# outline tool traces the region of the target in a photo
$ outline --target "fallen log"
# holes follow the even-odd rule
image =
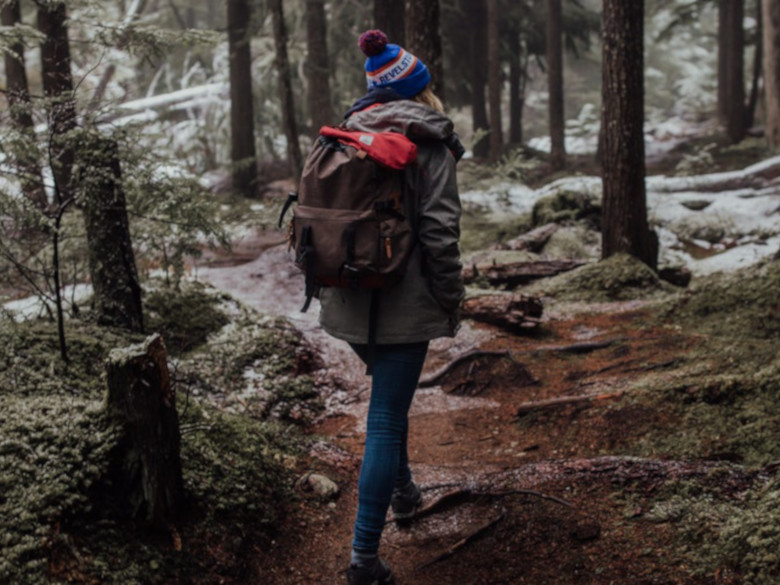
[[[621,391],[619,392],[609,393],[594,395],[572,396],[566,396],[543,400],[524,403],[519,406],[516,411],[516,416],[520,417],[546,410],[552,409],[564,406],[575,405],[581,407],[593,406],[593,403],[619,399],[625,394]]]
[[[478,278],[483,278],[492,286],[497,287],[501,286],[509,290],[536,280],[572,270],[587,263],[583,260],[551,260],[545,261],[520,262],[503,264],[497,264],[484,267],[473,266],[464,268],[463,277],[465,283],[470,284]]]
[[[480,322],[491,324],[513,333],[519,333],[535,328],[539,325],[543,310],[542,304],[539,298],[523,295],[491,294],[493,295],[482,295],[468,299],[463,303],[461,315],[465,318]]]
[[[495,249],[516,251],[527,250],[531,252],[537,253],[541,251],[554,233],[561,227],[556,223],[549,223],[534,229],[506,242],[494,245]]]
[[[647,178],[647,192],[663,193],[686,192],[694,191],[712,193],[743,189],[756,190],[771,186],[772,182],[780,176],[780,156],[776,156],[739,170],[686,177],[652,176]]]

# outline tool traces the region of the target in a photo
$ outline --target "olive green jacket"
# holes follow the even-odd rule
[[[458,311],[464,296],[464,289],[458,243],[461,208],[456,181],[456,159],[443,141],[453,137],[453,127],[450,119],[427,106],[408,100],[399,100],[356,113],[348,118],[346,125],[349,129],[370,132],[394,131],[404,134],[418,145],[417,163],[422,171],[410,167],[406,172],[408,183],[417,185],[410,203],[416,216],[413,223],[417,228],[417,243],[412,252],[405,276],[397,285],[380,291],[376,342],[380,344],[409,343],[454,336],[457,329]],[[320,293],[321,306],[320,323],[324,330],[335,337],[353,343],[367,343],[371,291],[325,288]]]

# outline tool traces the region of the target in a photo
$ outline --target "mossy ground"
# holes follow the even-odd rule
[[[310,378],[296,375],[300,338],[283,320],[269,319],[242,307],[227,297],[194,285],[179,291],[160,289],[150,295],[148,329],[158,329],[175,341],[180,357],[171,361],[182,431],[182,459],[188,507],[169,535],[150,535],[123,515],[123,505],[112,498],[111,454],[122,433],[105,416],[104,362],[111,349],[139,342],[144,337],[91,324],[88,315],[66,322],[69,365],[60,360],[55,324],[43,321],[1,322],[0,343],[5,349],[0,361],[0,516],[4,519],[0,535],[0,583],[38,583],[70,581],[89,583],[243,582],[246,552],[266,540],[284,517],[292,483],[291,473],[303,442],[295,428],[275,420],[290,415],[299,403],[313,397]],[[226,395],[244,382],[248,370],[262,372],[268,405],[264,408],[227,412],[211,400],[214,394]],[[191,390],[208,387],[209,393]]]
[[[780,289],[780,262],[772,261],[728,275],[715,275],[699,280],[692,289],[656,311],[658,321],[676,324],[678,330],[697,333],[702,343],[691,353],[689,364],[664,381],[656,381],[639,389],[635,400],[651,404],[679,422],[674,427],[652,430],[635,446],[639,454],[684,459],[693,457],[736,463],[751,474],[752,480],[743,486],[730,486],[719,481],[672,484],[654,496],[654,510],[680,527],[682,555],[695,574],[710,575],[716,567],[725,582],[767,585],[776,583],[780,568],[780,512],[780,479],[775,475],[780,453],[780,313],[777,294]]]

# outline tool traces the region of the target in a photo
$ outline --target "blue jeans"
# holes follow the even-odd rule
[[[420,376],[428,345],[426,341],[417,343],[389,345],[376,345],[375,350],[371,395],[367,420],[367,429],[363,460],[360,473],[358,510],[354,528],[353,548],[361,552],[376,553],[378,548],[393,490],[395,486],[404,487],[411,479],[407,451],[408,413]],[[368,346],[353,344],[353,348],[362,359],[366,359]]]

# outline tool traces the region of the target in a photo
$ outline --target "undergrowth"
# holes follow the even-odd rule
[[[304,411],[299,402],[315,402],[310,377],[296,375],[301,338],[284,320],[265,317],[201,286],[185,286],[181,292],[163,288],[152,293],[148,309],[148,328],[160,330],[179,347],[179,358],[170,360],[181,424],[181,449],[187,508],[168,537],[148,534],[130,518],[112,486],[112,452],[123,432],[106,418],[104,362],[110,350],[142,341],[143,336],[97,326],[88,317],[67,320],[66,327],[70,364],[60,361],[56,325],[47,321],[2,322],[0,334],[0,424],[0,583],[80,582],[85,583],[152,583],[175,579],[197,581],[204,571],[223,573],[235,582],[246,581],[248,551],[268,539],[285,514],[285,502],[291,498],[292,471],[304,441],[294,428],[277,420]],[[264,409],[246,408],[224,412],[210,399],[215,395],[226,396],[246,386],[249,378],[263,382],[252,386],[253,392],[264,396]],[[210,389],[209,394],[190,391],[192,387]]]

